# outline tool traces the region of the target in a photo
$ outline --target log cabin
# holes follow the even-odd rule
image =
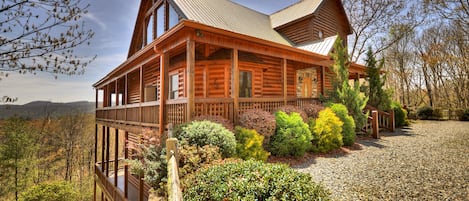
[[[316,101],[318,97],[332,87],[329,67],[332,63],[329,53],[336,38],[340,37],[346,40],[347,35],[351,34],[351,27],[343,7],[341,0],[303,0],[270,15],[264,14],[227,0],[141,0],[127,59],[92,86],[96,89],[95,183],[94,200],[147,200],[149,187],[142,180],[131,174],[122,160],[130,156],[125,144],[131,142],[138,143],[143,129],[153,129],[160,137],[164,137],[168,124],[175,125],[190,121],[195,117],[205,115],[220,116],[236,123],[238,115],[249,109],[257,108],[272,112],[282,105],[301,106]],[[365,67],[353,63],[350,68],[351,80],[365,76]]]

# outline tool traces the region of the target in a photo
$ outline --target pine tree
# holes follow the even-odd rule
[[[0,167],[1,171],[0,175],[0,193],[7,195],[11,193],[15,193],[15,200],[18,200],[19,193],[23,190],[27,188],[32,181],[32,173],[34,169],[34,154],[36,150],[35,139],[31,128],[24,119],[16,117],[12,117],[3,124],[0,131]]]
[[[337,38],[334,44],[334,52],[330,56],[334,59],[334,63],[331,67],[331,69],[334,74],[332,81],[333,86],[333,90],[329,94],[330,101],[337,103],[340,103],[346,106],[350,115],[354,118],[355,124],[357,129],[361,129],[364,125],[368,115],[363,113],[363,110],[367,104],[368,98],[360,94],[360,88],[358,80],[355,82],[353,88],[349,83],[349,66],[347,49],[340,38]]]
[[[390,97],[390,93],[384,90],[383,88],[385,84],[386,77],[381,75],[382,70],[384,65],[384,61],[377,62],[373,54],[371,47],[370,47],[367,53],[367,58],[365,59],[366,63],[366,69],[368,85],[366,88],[365,93],[369,98],[368,104],[377,108],[381,110],[389,110],[391,102]]]

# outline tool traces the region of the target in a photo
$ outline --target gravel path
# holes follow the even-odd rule
[[[394,133],[381,133],[381,139],[377,140],[365,138],[358,141],[361,150],[352,150],[349,154],[324,157],[316,157],[300,165],[294,167],[297,171],[311,173],[316,182],[321,182],[330,189],[334,200],[469,200],[469,122],[445,121],[417,121],[408,128],[400,129]]]

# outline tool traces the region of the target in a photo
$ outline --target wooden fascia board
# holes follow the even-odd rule
[[[304,56],[308,56],[312,58],[317,61],[330,60],[330,57],[318,54],[308,51],[304,50],[294,47],[285,45],[262,39],[257,38],[250,36],[237,33],[217,28],[205,25],[194,21],[184,20],[183,23],[185,27],[189,27],[194,29],[198,29],[202,31],[206,31],[212,33],[232,38],[254,43],[261,45],[268,46],[275,49],[280,49],[286,51],[295,53]],[[303,60],[298,62],[304,62]]]

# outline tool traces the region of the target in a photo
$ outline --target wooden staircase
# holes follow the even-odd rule
[[[380,130],[387,130],[391,132],[394,132],[395,128],[395,120],[394,111],[390,109],[390,113],[379,110],[373,106],[367,105],[364,110],[364,113],[369,114],[364,128],[362,128],[362,131],[366,133],[371,133],[372,136],[377,139],[380,138],[379,134]]]

